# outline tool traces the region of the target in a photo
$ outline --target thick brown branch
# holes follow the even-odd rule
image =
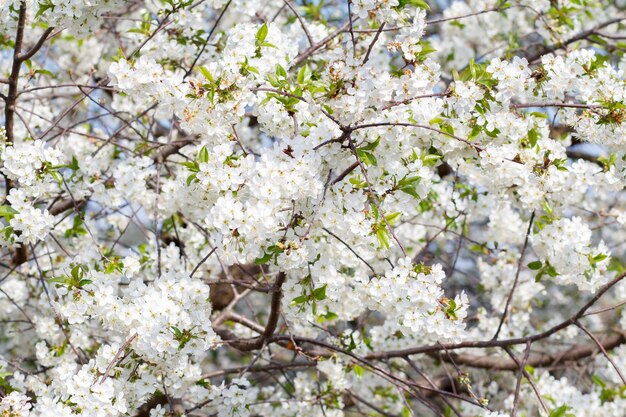
[[[44,43],[48,40],[48,36],[49,36],[55,28],[51,27],[46,29],[35,45],[28,51],[23,54],[20,53],[17,57],[18,60],[22,62],[27,60],[31,58],[43,47]]]
[[[568,158],[575,159],[581,159],[586,161],[591,162],[599,166],[604,168],[604,164],[595,156],[584,152],[572,150],[567,150],[566,153],[568,157]]]
[[[218,335],[224,339],[225,343],[234,348],[241,351],[250,351],[262,348],[272,337],[274,333],[280,316],[282,297],[282,286],[286,280],[286,274],[280,271],[273,286],[273,292],[270,309],[270,313],[263,334],[258,337],[250,339],[238,340],[228,330],[216,328],[215,330]]]
[[[21,0],[20,5],[17,29],[14,47],[11,74],[9,78],[9,90],[6,101],[5,112],[5,125],[7,141],[13,144],[14,140],[14,118],[18,88],[20,69],[23,61],[19,59],[23,41],[26,16],[26,2]]]
[[[186,138],[168,144],[161,147],[159,151],[157,151],[153,157],[153,160],[158,163],[163,163],[169,156],[174,154],[184,147],[193,143],[197,138]]]
[[[85,200],[74,201],[73,199],[69,198],[58,201],[53,204],[48,210],[50,215],[57,215],[62,213],[70,209],[74,208],[79,210],[83,207],[86,202]]]
[[[554,366],[577,361],[595,355],[599,350],[597,345],[593,344],[586,344],[582,345],[576,345],[569,350],[548,354],[544,353],[540,354],[531,354],[527,360],[526,364],[536,368]],[[515,371],[519,370],[518,364],[510,358],[494,356],[487,356],[467,354],[458,354],[450,353],[450,356],[430,354],[428,355],[447,361],[453,361],[458,365],[464,365],[476,368],[495,370],[506,370]],[[626,338],[620,334],[615,334],[601,339],[600,341],[604,349],[608,351],[626,342]]]
[[[525,337],[498,340],[476,341],[470,341],[453,344],[441,344],[413,347],[403,349],[370,353],[364,356],[362,360],[382,360],[397,357],[405,357],[411,355],[426,353],[427,354],[444,350],[448,351],[466,348],[478,348],[501,347],[530,343],[545,339],[562,330],[576,323],[580,318],[584,316],[587,310],[591,307],[609,290],[626,277],[626,272],[624,272],[599,289],[591,299],[579,309],[577,313],[570,318],[554,326],[543,332]],[[275,341],[288,341],[290,340],[301,343],[309,343],[313,345],[321,346],[334,351],[344,351],[340,348],[311,338],[281,335],[276,335],[271,339]]]

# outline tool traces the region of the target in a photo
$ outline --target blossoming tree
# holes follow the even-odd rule
[[[626,221],[626,3],[610,0],[243,0],[0,0],[0,159],[3,191],[0,219],[0,413],[4,417],[316,416],[623,417],[626,409]]]

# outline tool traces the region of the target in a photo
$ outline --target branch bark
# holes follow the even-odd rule
[[[18,92],[19,77],[21,66],[23,62],[20,58],[23,41],[26,17],[26,2],[21,0],[20,5],[17,28],[13,56],[13,60],[11,70],[11,74],[8,80],[9,90],[6,101],[5,112],[5,125],[7,141],[13,144],[14,140],[14,117]]]
[[[555,366],[577,361],[591,356],[597,353],[599,347],[594,344],[586,344],[582,345],[577,345],[567,350],[549,354],[531,354],[525,364],[537,368]],[[518,364],[510,358],[494,356],[489,356],[466,354],[458,354],[450,353],[450,358],[442,354],[441,359],[447,362],[452,360],[458,365],[465,365],[475,368],[506,371],[515,371],[519,370]],[[626,338],[620,334],[614,334],[600,339],[601,346],[608,351],[626,342]],[[439,359],[440,357],[433,352],[428,355]]]
[[[5,127],[7,142],[11,144],[15,142],[15,113],[18,95],[19,77],[22,64],[27,60],[31,58],[41,49],[48,37],[54,28],[48,28],[42,35],[34,46],[30,50],[23,54],[21,52],[24,40],[24,34],[26,23],[27,6],[25,1],[21,1],[19,11],[13,55],[13,59],[10,76],[8,80],[9,90],[5,99]],[[28,258],[28,248],[23,244],[15,250],[11,260],[16,267],[26,262]],[[10,182],[7,182],[7,197],[10,191]]]
[[[271,301],[270,313],[263,334],[257,337],[250,339],[238,339],[228,331],[220,328],[215,330],[218,335],[223,338],[225,343],[234,348],[241,351],[250,351],[262,348],[266,343],[272,339],[280,316],[282,297],[283,295],[282,286],[286,280],[286,274],[280,271],[273,286],[273,293]]]

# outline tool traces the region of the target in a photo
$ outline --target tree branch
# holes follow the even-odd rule
[[[581,345],[577,345],[567,350],[549,354],[530,354],[526,364],[536,368],[545,367],[549,367],[576,361],[589,357],[596,354],[599,348],[594,344],[585,344]],[[519,370],[518,364],[513,360],[509,358],[487,355],[458,354],[450,353],[451,358],[441,357],[445,361],[454,360],[457,364],[469,366],[475,368],[505,371],[515,371]],[[602,339],[600,342],[603,348],[608,351],[622,344],[626,343],[626,338],[620,334],[613,334]],[[440,358],[431,353],[429,356]]]

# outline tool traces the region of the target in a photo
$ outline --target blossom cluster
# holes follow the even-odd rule
[[[626,205],[626,64],[623,4],[601,0],[457,1],[448,5],[420,0],[285,1],[91,0],[0,0],[0,159],[4,197],[0,211],[0,417],[95,417],[203,415],[246,417],[255,415],[341,417],[370,411],[381,415],[556,416],[585,415],[623,417],[626,352],[624,297]]]

